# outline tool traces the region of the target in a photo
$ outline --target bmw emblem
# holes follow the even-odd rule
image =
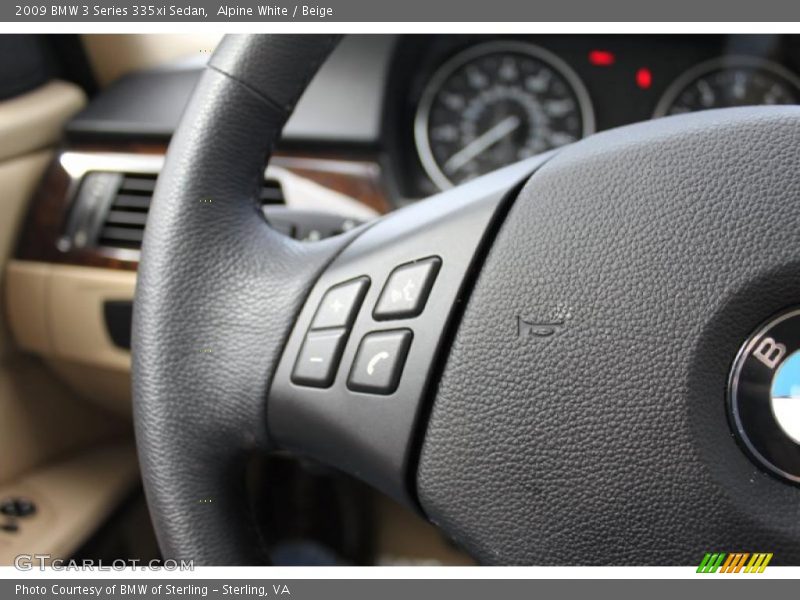
[[[777,316],[757,330],[742,347],[734,363],[729,384],[729,411],[734,430],[750,456],[760,465],[772,473],[796,483],[800,483],[800,309],[793,309]]]

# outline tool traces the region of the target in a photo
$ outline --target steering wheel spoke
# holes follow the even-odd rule
[[[313,288],[299,316],[284,351],[269,393],[268,420],[271,437],[280,445],[338,467],[362,479],[404,503],[413,504],[413,464],[424,424],[425,399],[438,363],[445,358],[449,328],[464,300],[485,239],[504,201],[548,157],[534,158],[390,214],[363,231],[330,263]]]

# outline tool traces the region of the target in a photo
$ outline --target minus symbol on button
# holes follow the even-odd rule
[[[320,357],[310,357],[309,360],[310,362],[319,363],[324,362],[324,359]]]

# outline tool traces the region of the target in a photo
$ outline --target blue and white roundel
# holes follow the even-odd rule
[[[783,361],[773,379],[771,387],[771,408],[776,421],[787,436],[800,445],[800,351],[796,351]]]

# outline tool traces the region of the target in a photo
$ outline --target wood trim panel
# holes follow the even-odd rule
[[[392,208],[382,180],[382,170],[377,160],[371,160],[355,158],[340,158],[322,155],[318,156],[276,153],[270,161],[270,165],[283,168],[298,176],[354,199],[382,214],[386,213]]]
[[[125,270],[136,270],[138,262],[129,251],[102,247],[60,249],[59,242],[69,213],[73,192],[71,178],[60,162],[60,156],[66,151],[164,155],[167,145],[158,143],[125,143],[114,145],[82,145],[62,149],[48,168],[28,207],[28,212],[16,248],[15,258],[44,262]],[[297,176],[354,199],[381,214],[388,212],[391,206],[383,181],[381,167],[374,157],[279,152],[272,158],[270,165],[282,168]]]
[[[72,248],[63,252],[58,246],[70,208],[70,176],[61,165],[57,157],[48,168],[40,185],[31,200],[28,211],[17,246],[16,257],[24,260],[128,270],[135,270],[138,262],[122,259],[121,254],[110,248]]]

